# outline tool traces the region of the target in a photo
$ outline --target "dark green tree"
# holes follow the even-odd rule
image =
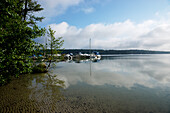
[[[41,28],[39,28],[36,24],[37,21],[41,21],[44,17],[36,17],[32,14],[37,11],[41,11],[42,9],[38,3],[32,0],[1,0],[0,3],[0,85],[7,83],[10,80],[11,76],[18,77],[22,74],[25,73],[31,72],[31,68],[32,64],[30,59],[29,58],[30,55],[32,55],[33,47],[34,47],[34,43],[33,39],[34,39],[41,36],[45,33],[45,29]]]
[[[35,12],[33,13],[38,12],[44,9],[40,7],[42,6],[36,2],[38,1],[28,0],[22,0],[22,1],[24,4],[24,9],[22,9],[22,14],[21,12],[22,18],[23,20],[27,20],[28,25],[29,24],[34,24],[32,25],[36,24],[36,21],[43,21],[41,20],[45,18],[43,17],[37,17],[32,13]]]

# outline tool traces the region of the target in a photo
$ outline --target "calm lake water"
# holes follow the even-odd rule
[[[12,111],[17,112],[81,112],[88,112],[92,113],[97,112],[105,112],[112,113],[110,112],[123,113],[170,113],[170,55],[115,55],[113,56],[104,56],[101,60],[91,61],[86,60],[82,61],[70,61],[62,62],[58,63],[51,69],[49,74],[34,74],[26,75],[14,80],[9,84],[0,88],[0,108],[0,112],[8,112]]]

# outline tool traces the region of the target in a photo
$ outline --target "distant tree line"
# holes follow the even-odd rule
[[[97,49],[90,49],[92,50],[88,49],[58,49],[60,50],[62,54],[66,54],[70,53],[77,54],[80,52],[82,53],[86,53],[89,54],[91,50],[93,52],[94,51],[98,51],[101,55],[114,54],[170,54],[170,52],[166,51],[157,51],[143,50],[111,50]]]

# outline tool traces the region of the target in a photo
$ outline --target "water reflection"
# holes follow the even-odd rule
[[[53,75],[49,73],[46,74],[38,75],[32,79],[32,81],[31,86],[30,84],[28,88],[32,91],[31,92],[29,96],[30,99],[33,99],[40,102],[41,101],[42,101],[46,98],[47,100],[47,98],[52,100],[57,99],[57,100],[61,100],[63,99],[63,95],[61,94],[60,89],[65,87],[64,81],[58,79],[57,76],[58,75]]]
[[[56,75],[46,74],[30,74],[32,75],[27,75],[23,76],[18,79],[11,81],[11,83],[10,83],[5,86],[0,87],[0,92],[1,90],[0,97],[0,112],[50,112],[48,111],[52,112],[57,111],[57,102],[60,101],[64,100],[64,97],[62,93],[61,94],[61,89],[65,88],[64,81],[57,79],[57,77]]]
[[[98,62],[102,59],[100,58],[95,58],[85,59],[76,58],[72,59],[71,60],[69,59],[65,60],[65,62],[72,63],[81,63],[94,62]]]
[[[170,71],[169,69],[170,65],[170,55],[116,55],[112,57],[104,57],[98,62],[94,62],[89,60],[85,61],[81,61],[61,62],[56,64],[56,67],[50,68],[53,73],[47,74],[33,74],[22,77],[13,81],[9,85],[0,87],[0,112],[81,112],[87,112],[92,113],[97,112],[120,113],[169,113],[170,109],[169,107],[170,105],[170,79],[169,75]]]
[[[170,85],[170,75],[169,77],[170,69],[169,71],[170,63],[170,58],[169,60],[170,55],[122,55],[110,57],[102,57],[101,61],[96,63],[92,63],[87,61],[84,61],[84,63],[62,63],[56,64],[64,67],[57,70],[57,66],[53,71],[58,75],[58,77],[66,82],[66,87],[76,84],[80,82],[86,83],[90,85],[106,85],[104,84],[114,85],[118,87],[124,87],[129,88],[133,87],[137,84],[143,86],[151,88],[160,87],[169,87]],[[90,76],[89,74],[90,71]]]

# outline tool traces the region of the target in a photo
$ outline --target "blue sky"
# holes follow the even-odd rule
[[[94,48],[117,49],[135,49],[168,50],[169,47],[170,49],[170,45],[166,42],[170,40],[168,35],[170,25],[169,21],[170,17],[170,0],[104,0],[106,1],[100,0],[42,0],[38,2],[44,7],[44,11],[38,15],[43,15],[47,18],[43,22],[38,25],[45,27],[51,25],[54,30],[56,30],[56,36],[62,36],[65,41],[64,48],[87,48],[88,44],[81,43],[90,39],[91,37],[94,42]],[[153,43],[149,42],[155,38],[158,42]],[[79,40],[72,45],[71,40]],[[129,31],[135,30],[138,29],[135,33]],[[103,40],[101,36],[107,36]],[[145,41],[146,39],[150,40],[147,42]],[[121,32],[116,35],[117,32]],[[116,28],[120,30],[118,31],[116,29]],[[41,39],[38,40],[41,42]],[[160,32],[156,30],[160,30]],[[162,36],[164,37],[162,40]],[[159,42],[163,42],[161,43],[157,43]]]
[[[45,24],[60,23],[64,21],[72,25],[80,27],[84,27],[90,24],[99,23],[105,23],[107,24],[115,22],[121,22],[126,20],[129,19],[136,22],[141,22],[148,19],[152,19],[156,18],[156,15],[154,15],[158,12],[163,13],[170,11],[170,1],[166,0],[105,0],[105,2],[97,0],[94,2],[96,0],[85,0],[84,2],[80,2],[79,4],[74,6],[74,5],[69,7],[59,15],[57,14],[51,17],[46,17],[51,19],[50,20],[50,21],[45,22],[40,25],[45,26],[47,25]],[[91,8],[92,9],[87,12],[83,11],[83,9],[89,9]],[[56,0],[52,0],[54,1]]]

